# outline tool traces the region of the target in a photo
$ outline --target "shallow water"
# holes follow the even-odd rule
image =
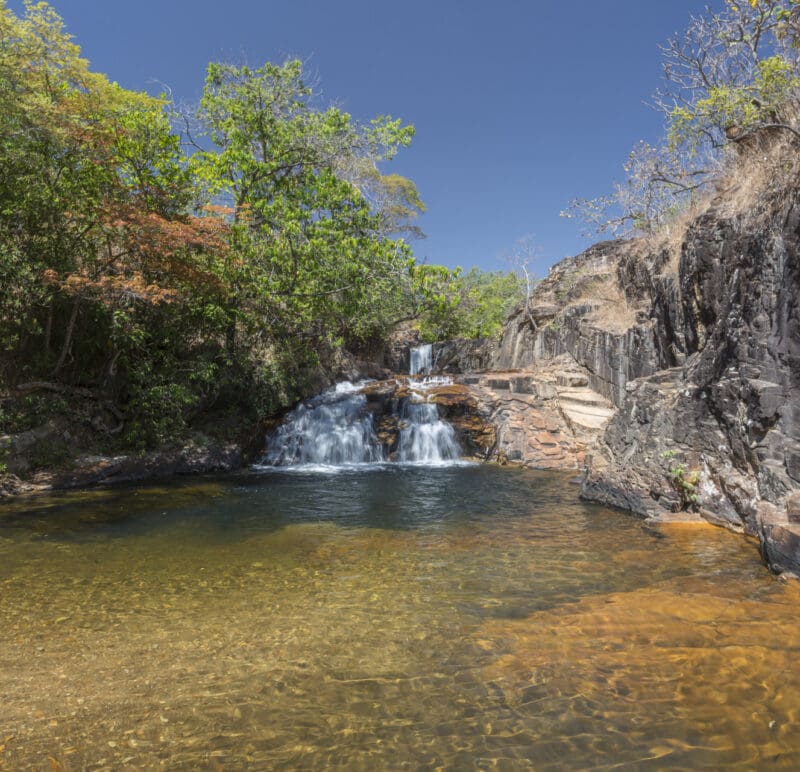
[[[800,762],[800,590],[767,574],[752,543],[711,526],[664,526],[655,530],[624,514],[581,503],[569,477],[496,467],[387,468],[332,473],[275,471],[261,474],[19,500],[0,508],[0,769],[188,768],[507,769],[718,767],[797,767]]]

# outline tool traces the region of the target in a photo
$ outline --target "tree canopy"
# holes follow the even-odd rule
[[[395,323],[442,304],[440,283],[449,281],[448,269],[417,265],[404,235],[419,235],[413,218],[425,208],[413,182],[382,167],[413,140],[414,128],[386,115],[362,124],[338,108],[321,105],[298,60],[252,67],[211,62],[190,134],[179,132],[169,100],[126,90],[90,68],[54,10],[45,3],[29,0],[18,17],[0,0],[0,344],[5,385],[47,380],[90,391],[122,421],[86,412],[86,421],[143,448],[167,440],[205,409],[244,409],[253,417],[264,415],[302,394],[318,362],[340,346],[369,347]]]

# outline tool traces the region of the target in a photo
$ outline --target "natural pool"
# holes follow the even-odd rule
[[[647,527],[631,516],[580,502],[570,477],[497,467],[407,468],[390,466],[334,473],[285,471],[17,500],[0,506],[0,769],[188,768],[509,769],[716,767],[798,767],[800,760],[800,589],[768,575],[752,543],[717,528],[694,526]]]

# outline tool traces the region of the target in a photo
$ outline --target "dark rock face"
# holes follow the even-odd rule
[[[788,523],[787,500],[800,485],[795,464],[800,447],[800,351],[798,219],[792,206],[756,232],[744,230],[742,223],[709,213],[693,223],[682,246],[679,289],[675,294],[654,296],[653,310],[661,346],[682,356],[684,365],[632,383],[616,417],[609,423],[584,490],[587,496],[612,502],[623,490],[630,494],[630,509],[657,514],[660,508],[676,508],[666,489],[683,468],[700,474],[693,504],[707,518],[735,526],[766,539],[779,532],[775,518]],[[686,461],[679,465],[673,461],[678,455]]]
[[[389,335],[385,343],[382,360],[382,364],[392,373],[409,373],[409,349],[420,345],[419,331],[406,324],[401,324]]]
[[[39,489],[60,489],[81,488],[101,484],[115,484],[174,476],[218,472],[228,472],[240,469],[244,463],[240,446],[232,443],[226,444],[210,442],[202,445],[189,445],[179,449],[151,453],[144,456],[84,456],[76,460],[74,468],[66,472],[40,473],[34,477],[34,486]]]
[[[509,320],[491,365],[497,369],[539,367],[564,354],[585,369],[589,385],[619,408],[588,452],[588,467],[582,495],[656,519],[701,518],[760,537],[764,557],[772,567],[800,570],[800,507],[797,503],[800,489],[800,212],[794,198],[763,207],[758,215],[727,216],[720,200],[689,226],[680,246],[680,265],[670,267],[667,249],[650,249],[641,241],[603,243],[557,265],[537,288],[529,313],[521,306]],[[604,323],[625,305],[629,316],[618,315],[618,325]],[[587,284],[592,274],[610,276],[594,287]],[[615,304],[607,289],[615,289],[622,302]],[[560,311],[553,316],[551,306],[560,304]]]
[[[492,339],[455,339],[433,344],[432,355],[434,371],[444,373],[472,373],[487,370],[491,365],[496,343]]]

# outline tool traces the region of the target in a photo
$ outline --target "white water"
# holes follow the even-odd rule
[[[433,364],[432,359],[432,344],[426,344],[409,350],[409,375],[428,374],[432,369]]]
[[[452,426],[439,418],[437,405],[428,401],[417,402],[410,399],[405,402],[402,408],[400,420],[400,433],[398,453],[399,462],[404,463],[442,466],[459,460],[461,452]]]
[[[375,433],[373,416],[367,409],[367,399],[361,392],[365,382],[354,383],[343,382],[298,407],[288,415],[286,420],[269,438],[261,465],[269,467],[287,467],[300,471],[334,471],[355,466],[375,466],[390,461],[412,465],[446,466],[460,464],[461,451],[453,426],[440,419],[437,405],[429,400],[431,388],[452,383],[451,379],[440,375],[408,380],[410,396],[402,399],[397,410],[398,439],[388,458]],[[431,345],[410,349],[411,375],[428,373],[431,368]]]
[[[364,383],[342,382],[311,400],[299,406],[289,414],[286,421],[269,437],[262,464],[269,466],[332,467],[343,467],[360,464],[374,464],[383,461],[382,449],[374,432],[372,416],[365,411],[366,397],[358,391]]]

